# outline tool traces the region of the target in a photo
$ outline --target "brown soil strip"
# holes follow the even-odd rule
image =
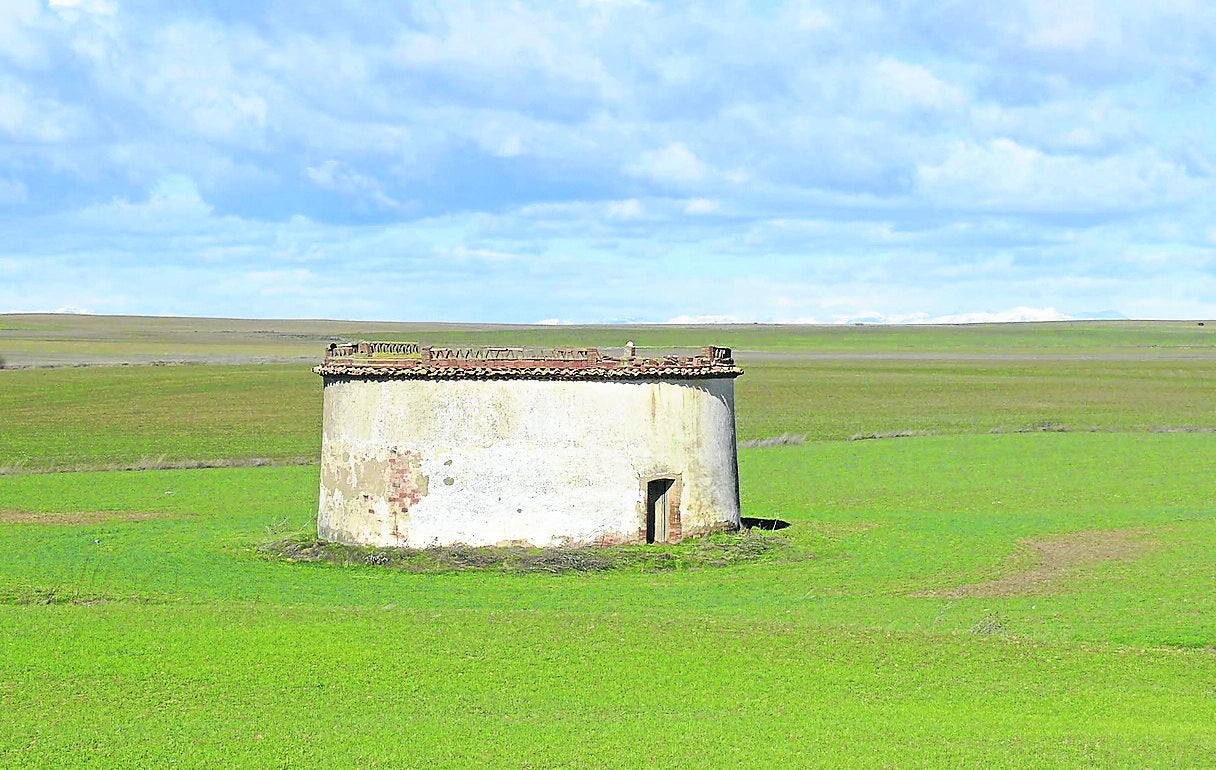
[[[316,464],[318,459],[305,457],[275,459],[257,458],[246,458],[211,460],[176,460],[144,459],[134,463],[120,464],[88,464],[46,467],[10,466],[0,466],[0,476],[57,473],[129,471],[162,470],[185,470],[218,468],[299,466]]]
[[[1120,529],[1087,531],[1020,540],[1019,549],[1008,558],[1010,568],[1025,565],[1028,559],[1034,566],[992,580],[964,585],[957,588],[914,594],[923,597],[950,598],[976,597],[993,598],[1047,595],[1056,592],[1062,583],[1076,576],[1084,567],[1110,561],[1130,561],[1159,546],[1160,542],[1149,537],[1150,531],[1145,529]]]
[[[78,526],[117,522],[134,522],[162,518],[173,518],[173,514],[150,511],[104,511],[82,512],[38,512],[15,509],[0,509],[0,524],[28,524]]]

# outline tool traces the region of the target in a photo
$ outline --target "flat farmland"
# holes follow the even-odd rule
[[[746,371],[737,388],[740,439],[798,436],[805,442],[740,450],[744,515],[790,521],[778,532],[722,536],[723,549],[765,539],[782,547],[728,565],[550,573],[487,569],[414,573],[381,567],[284,561],[259,550],[268,541],[315,532],[321,381],[308,370],[326,342],[326,323],[0,317],[0,356],[22,341],[22,366],[0,375],[0,649],[0,763],[6,766],[341,765],[368,767],[1006,766],[1209,766],[1216,759],[1216,408],[1216,353],[1208,327],[1179,323],[1108,323],[957,327],[495,328],[342,326],[337,336],[478,344],[620,345],[627,338],[656,350],[731,343]],[[138,356],[182,362],[192,328],[209,338],[197,364],[139,365]],[[86,343],[109,335],[105,366],[85,366]],[[311,336],[302,344],[268,338],[227,346],[259,330]],[[676,558],[698,546],[665,546]]]
[[[0,314],[0,353],[10,367],[170,362],[211,363],[313,362],[329,341],[368,339],[427,342],[438,345],[518,345],[618,349],[631,339],[644,350],[695,348],[708,343],[730,346],[743,353],[860,357],[893,355],[901,357],[1054,355],[1071,357],[1092,355],[1180,357],[1211,356],[1216,350],[1216,327],[1190,322],[1091,321],[953,326],[783,326],[753,324],[704,326],[658,325],[605,326],[465,324],[139,317],[38,314]]]
[[[608,348],[635,337],[649,353],[694,348],[707,341],[735,343],[737,359],[748,374],[737,382],[738,432],[744,442],[791,433],[811,441],[911,433],[969,433],[1047,430],[1092,431],[1208,431],[1216,429],[1216,343],[1205,327],[1182,323],[1130,324],[1121,345],[1116,323],[965,327],[796,327],[783,338],[772,327],[642,328],[586,328],[585,339]],[[0,469],[90,469],[184,463],[307,462],[319,455],[321,379],[309,371],[328,345],[324,322],[241,322],[296,331],[265,331],[265,335],[293,334],[312,340],[307,358],[289,364],[275,356],[285,350],[256,331],[231,331],[233,339],[259,352],[243,364],[183,363],[170,347],[157,348],[158,365],[91,365],[47,363],[0,371],[5,386],[0,391]],[[422,325],[353,328],[343,323],[352,339],[381,336],[434,340],[436,344],[578,345],[577,333],[540,327],[460,330]],[[136,324],[139,338],[189,351],[196,342],[177,319],[155,332],[157,319],[123,319],[102,328],[94,317],[73,333],[26,329],[5,331],[4,320],[0,316],[0,356],[15,338],[54,349],[61,337],[105,340],[120,346],[123,329]],[[133,359],[140,343],[114,350],[115,361]],[[202,323],[210,340],[224,336],[207,321]]]

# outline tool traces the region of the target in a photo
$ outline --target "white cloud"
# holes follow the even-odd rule
[[[37,94],[33,89],[13,78],[6,77],[0,72],[0,132],[20,141],[31,141],[41,143],[55,143],[78,137],[85,129],[84,121],[79,111],[52,98]]]
[[[930,199],[966,208],[993,208],[1026,211],[1083,211],[1133,209],[1175,202],[1196,195],[1204,185],[1189,177],[1185,169],[1148,149],[1125,155],[1094,158],[1076,155],[1048,154],[1007,139],[996,139],[984,145],[954,143],[943,161],[937,164],[920,164],[917,168],[918,190]]]
[[[938,315],[923,312],[889,315],[873,311],[834,315],[830,324],[837,325],[864,323],[890,325],[953,325],[987,323],[1009,323],[1063,321],[1076,320],[1073,316],[1062,313],[1053,308],[1017,307],[1006,311],[965,313]],[[704,325],[761,323],[783,325],[817,325],[821,322],[812,317],[784,317],[780,315],[754,316],[698,314],[674,316],[663,323],[677,325]]]
[[[191,177],[181,174],[170,174],[158,179],[150,191],[150,200],[154,202],[180,202],[190,205],[196,204],[202,201],[197,185]]]
[[[105,16],[113,16],[117,10],[117,3],[112,0],[48,0],[48,5],[52,11],[68,21],[75,21],[84,16],[92,15]]]
[[[339,192],[357,200],[370,203],[380,208],[391,209],[399,207],[399,203],[384,193],[379,182],[373,178],[363,175],[341,161],[329,159],[316,166],[306,167],[304,174],[318,187]]]
[[[719,203],[712,200],[701,198],[688,200],[684,207],[685,214],[700,215],[718,213],[721,208]]]
[[[707,175],[707,167],[684,143],[676,141],[668,144],[660,149],[642,153],[639,161],[631,165],[628,170],[635,175],[648,177],[660,182],[684,184],[700,181]]]
[[[41,4],[38,0],[8,0],[0,5],[0,57],[4,57],[26,66],[41,65],[45,59],[44,35],[47,20],[43,12]]]
[[[613,201],[608,203],[606,215],[608,219],[621,220],[635,220],[642,219],[645,214],[644,209],[640,201],[636,199],[630,199],[621,201]]]
[[[915,323],[954,324],[1033,322],[1064,321],[1075,320],[1074,317],[1060,312],[1054,308],[1040,308],[1019,307],[1004,311],[963,313],[928,317],[921,321],[907,321]]]
[[[11,180],[0,178],[0,205],[25,203],[28,199],[28,191],[24,183],[19,180]]]
[[[244,277],[244,281],[253,294],[260,297],[309,297],[325,293],[325,288],[312,271],[305,269],[290,269],[249,272]]]
[[[731,315],[710,315],[681,315],[668,319],[663,323],[675,325],[715,325],[749,323],[749,322],[737,316]]]
[[[465,260],[478,260],[498,263],[502,262],[518,260],[519,255],[506,252],[487,249],[468,248],[462,245],[454,248],[448,251],[454,258]]]
[[[1118,21],[1104,13],[1106,7],[1089,0],[1071,0],[1067,3],[1034,1],[1028,4],[1032,23],[1026,31],[1026,42],[1032,48],[1075,52],[1083,50],[1095,42],[1108,36],[1117,44],[1120,31]]]
[[[588,30],[581,12],[567,17],[523,4],[510,4],[469,8],[452,5],[445,7],[441,20],[425,30],[410,29],[396,37],[392,57],[408,70],[440,71],[469,84],[476,83],[494,94],[497,87],[506,86],[522,74],[534,82],[549,77],[566,83],[571,89],[608,93],[614,86],[593,46],[587,45]]]
[[[832,17],[824,10],[817,8],[798,8],[796,15],[796,28],[802,31],[820,31],[825,30],[831,27],[833,23]]]
[[[118,197],[106,203],[92,206],[67,214],[65,218],[67,227],[92,234],[98,231],[170,234],[174,232],[197,232],[213,229],[216,224],[212,217],[212,207],[201,198],[192,179],[183,175],[170,174],[158,180],[149,192],[147,201],[133,202]]]
[[[524,152],[524,146],[523,141],[520,135],[515,132],[506,136],[491,150],[493,154],[502,157],[514,157],[519,155]]]
[[[890,57],[883,59],[871,67],[863,82],[868,100],[882,109],[895,109],[902,108],[939,110],[958,109],[966,104],[967,98],[963,90],[940,79],[925,67],[906,63]]]
[[[972,108],[970,115],[975,132],[980,136],[1009,139],[1020,144],[1051,152],[1082,153],[1092,156],[1124,152],[1140,143],[1147,126],[1146,116],[1129,106],[1116,103],[1108,96],[1098,98],[1066,99],[1043,103],[1010,105],[986,104]]]

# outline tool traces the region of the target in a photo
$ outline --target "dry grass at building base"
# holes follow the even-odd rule
[[[735,533],[721,533],[672,545],[637,545],[536,548],[532,547],[491,547],[449,546],[414,549],[409,548],[353,546],[319,540],[305,535],[275,540],[259,546],[258,552],[266,558],[291,562],[319,562],[342,566],[377,566],[414,573],[440,573],[482,570],[504,573],[546,573],[553,574],[623,570],[658,572],[731,566],[747,562],[776,561],[791,562],[811,558],[812,554],[800,551],[786,538],[751,529]]]

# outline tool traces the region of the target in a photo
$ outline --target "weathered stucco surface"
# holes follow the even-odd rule
[[[625,381],[368,379],[325,377],[319,533],[322,538],[349,543],[404,546],[529,544],[543,546],[645,541],[647,480],[673,478],[670,540],[739,526],[733,378]]]

